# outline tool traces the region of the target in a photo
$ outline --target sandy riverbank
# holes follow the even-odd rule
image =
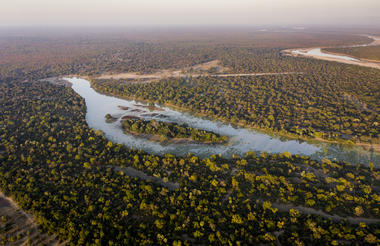
[[[323,49],[330,48],[334,47],[311,47],[309,48],[289,49],[281,51],[285,54],[296,57],[308,57],[321,60],[332,61],[341,63],[361,66],[365,67],[369,67],[377,69],[380,69],[380,62],[375,61],[373,60],[363,59],[351,56],[344,54],[329,52]],[[359,45],[345,46],[348,47],[358,47],[373,46],[380,45],[380,37],[374,36],[367,36],[373,39],[373,41],[366,45]],[[309,52],[316,49],[320,49],[322,54],[320,55],[314,54],[310,54]],[[342,56],[342,58],[325,56],[323,54],[338,56]],[[353,59],[345,59],[348,57]]]
[[[380,63],[375,62],[371,61],[366,61],[368,60],[363,59],[356,61],[352,60],[348,60],[341,58],[327,57],[322,55],[318,55],[310,54],[308,52],[317,48],[304,48],[302,49],[296,49],[284,50],[283,53],[284,53],[291,56],[298,57],[309,57],[311,58],[323,60],[337,62],[347,64],[356,65],[365,67],[369,67],[377,69],[380,69]],[[341,54],[340,54],[329,52],[322,51],[323,53],[337,55],[343,55]]]

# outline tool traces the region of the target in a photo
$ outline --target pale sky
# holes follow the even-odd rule
[[[50,26],[59,25],[74,25],[83,26],[92,25],[96,26],[101,25],[199,25],[324,25],[328,24],[339,25],[380,25],[380,0],[0,0],[0,26],[46,25]]]

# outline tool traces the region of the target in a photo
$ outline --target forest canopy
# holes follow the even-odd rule
[[[379,244],[380,227],[379,194],[380,171],[376,162],[366,166],[359,163],[349,163],[328,159],[314,160],[306,156],[292,155],[288,152],[278,154],[248,152],[243,156],[234,155],[230,160],[215,154],[203,159],[191,154],[181,157],[169,154],[153,155],[109,141],[102,133],[87,126],[85,101],[68,86],[40,80],[53,76],[76,75],[95,77],[104,72],[152,72],[158,69],[188,66],[215,59],[219,59],[234,72],[267,72],[296,71],[302,74],[259,77],[166,79],[160,82],[134,85],[121,81],[93,81],[93,87],[102,92],[119,96],[136,97],[161,103],[168,103],[236,123],[301,134],[319,134],[327,138],[335,138],[345,134],[353,136],[353,141],[372,141],[379,137],[379,130],[374,124],[379,121],[379,71],[319,61],[282,56],[282,47],[359,42],[366,42],[365,38],[346,35],[316,34],[283,34],[279,33],[232,35],[214,33],[208,38],[196,37],[189,43],[171,36],[148,42],[142,38],[111,35],[107,38],[91,35],[43,37],[0,37],[0,189],[5,195],[14,199],[21,208],[31,214],[42,230],[68,245],[250,245],[265,244],[300,245]],[[11,218],[0,218],[0,246],[17,242],[23,236],[10,229]],[[39,244],[38,238],[31,238],[29,243]]]

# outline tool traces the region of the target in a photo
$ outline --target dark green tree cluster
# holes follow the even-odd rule
[[[185,124],[181,125],[176,123],[165,122],[153,120],[131,119],[127,119],[122,121],[122,128],[128,132],[145,134],[158,135],[163,136],[167,139],[180,138],[190,138],[195,141],[199,142],[214,143],[220,143],[227,142],[228,138],[212,132],[191,127]]]

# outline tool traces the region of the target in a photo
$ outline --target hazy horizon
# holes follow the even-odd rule
[[[227,0],[196,0],[188,1],[162,0],[158,1],[150,0],[133,0],[129,1],[117,0],[76,0],[57,1],[37,0],[5,0],[0,9],[0,26],[107,26],[209,26],[242,25],[293,25],[297,26],[326,25],[356,26],[361,25],[373,26],[380,25],[380,1],[376,0],[325,0],[314,1],[290,0],[286,1],[278,0],[237,0],[233,1]]]

